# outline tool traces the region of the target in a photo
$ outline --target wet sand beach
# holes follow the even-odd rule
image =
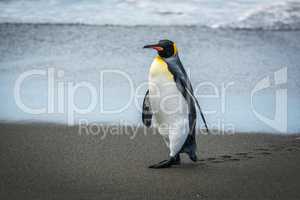
[[[104,138],[102,133],[95,135],[83,133],[79,134],[77,126],[70,127],[62,125],[50,124],[23,124],[1,123],[0,128],[0,166],[0,182],[1,188],[0,195],[1,199],[108,199],[299,199],[300,169],[300,135],[282,135],[237,133],[233,135],[198,135],[198,153],[199,161],[195,164],[182,155],[182,165],[166,169],[156,170],[147,168],[147,166],[167,158],[168,151],[159,135],[153,134],[155,130],[149,129],[144,133],[143,128],[131,129],[137,134],[121,134],[107,134]]]

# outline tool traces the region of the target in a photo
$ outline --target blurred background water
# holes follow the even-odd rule
[[[55,23],[76,23],[104,25],[123,25],[127,26],[142,25],[197,25],[213,27],[247,28],[252,29],[300,29],[300,0],[232,0],[228,1],[224,0],[189,0],[185,1],[177,0],[103,0],[105,1],[91,0],[88,1],[80,0],[3,0],[0,3],[0,22]]]
[[[144,83],[147,81],[149,67],[156,52],[141,49],[146,44],[166,38],[176,41],[181,59],[191,78],[194,87],[198,86],[196,93],[206,114],[210,127],[219,129],[256,132],[283,132],[294,133],[300,131],[299,121],[300,117],[300,83],[299,79],[300,75],[300,36],[299,26],[300,6],[299,1],[208,1],[200,0],[186,1],[127,1],[29,1],[13,0],[0,2],[0,93],[1,97],[0,112],[0,121],[41,121],[67,123],[69,114],[68,84],[77,84],[83,81],[90,83],[97,91],[97,105],[91,112],[84,114],[74,114],[75,124],[84,119],[93,122],[122,123],[141,124],[140,106],[143,98],[138,98],[136,103],[131,97],[143,96],[146,90]],[[36,115],[23,112],[16,103],[14,93],[16,82],[22,73],[37,69],[46,72],[49,68],[55,71],[54,90],[54,113]],[[48,77],[35,75],[25,80],[20,90],[23,103],[33,108],[47,107],[48,97]],[[280,89],[287,89],[287,130],[279,130],[258,118],[258,114],[272,120],[276,114],[276,93]],[[87,107],[92,99],[86,88],[79,88],[74,96],[74,104],[81,109]],[[266,77],[270,78],[271,86],[257,92],[253,96],[253,106],[251,106],[251,92]],[[275,85],[275,73],[287,69],[287,83]],[[101,75],[105,70],[120,70],[124,75],[107,72],[102,80]],[[128,102],[128,107],[117,113],[108,113],[104,111],[122,109]],[[58,97],[63,99],[62,113],[58,109]],[[64,96],[59,93],[59,84],[63,84]]]

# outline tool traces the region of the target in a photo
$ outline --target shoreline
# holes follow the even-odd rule
[[[205,129],[203,128],[204,129],[197,128],[196,134],[199,135],[213,135],[217,136],[228,135],[248,135],[246,134],[253,135],[264,135],[285,136],[299,136],[300,138],[300,132],[292,132],[288,133],[278,132],[274,132],[252,131],[233,131],[235,132],[213,129],[209,129],[211,134],[207,134]],[[79,129],[80,124],[68,125],[67,123],[63,123],[48,121],[34,121],[28,120],[20,121],[0,120],[0,127],[3,126],[37,126],[35,127],[44,126],[53,126],[69,128],[75,128]],[[93,121],[93,122],[86,124],[85,125],[85,126],[93,128],[93,126],[103,128],[100,130],[105,130],[110,127],[122,129],[126,129],[127,126],[130,129],[136,130],[138,132],[142,130],[147,133],[147,132],[151,131],[158,131],[152,127],[148,128],[144,126],[141,121],[142,125],[132,124],[120,124],[111,122],[107,122]],[[158,132],[154,134],[159,134]]]
[[[76,26],[85,27],[91,27],[124,28],[129,28],[127,29],[134,28],[132,29],[139,28],[150,28],[148,27],[157,28],[188,28],[190,29],[197,28],[209,31],[218,31],[239,32],[256,32],[254,33],[261,32],[299,32],[300,30],[299,28],[290,28],[290,27],[278,29],[276,28],[271,28],[267,27],[263,28],[261,27],[257,28],[237,27],[229,27],[231,26],[225,27],[222,26],[216,27],[206,25],[196,24],[192,24],[188,25],[184,24],[162,25],[156,24],[151,25],[143,24],[128,25],[124,24],[104,24],[82,23],[76,23],[60,22],[62,23],[56,22],[11,22],[7,21],[9,22],[0,22],[0,27],[1,25],[8,26],[62,26],[68,26],[72,27]]]

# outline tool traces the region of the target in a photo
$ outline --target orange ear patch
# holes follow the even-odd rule
[[[174,52],[173,56],[174,55],[177,53],[177,48],[175,43],[173,43]]]

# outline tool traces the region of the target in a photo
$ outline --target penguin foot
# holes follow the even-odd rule
[[[196,162],[198,159],[196,154],[195,153],[192,153],[188,154],[190,159],[194,162]]]
[[[178,158],[177,160],[176,157],[170,157],[170,159],[168,160],[164,160],[156,164],[149,166],[149,168],[159,169],[160,168],[168,168],[172,166],[173,165],[180,164],[180,157],[178,162]]]
[[[178,165],[182,163],[181,162],[180,156],[178,153],[175,157],[174,165]]]

